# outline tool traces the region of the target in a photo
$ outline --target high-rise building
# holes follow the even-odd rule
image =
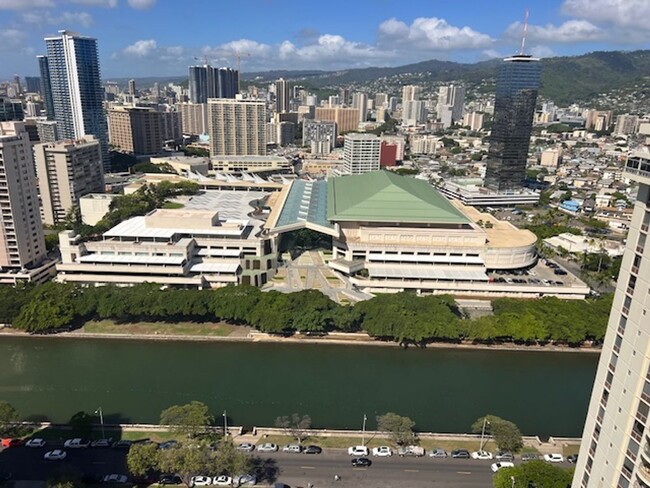
[[[650,332],[647,315],[650,289],[650,243],[648,236],[650,225],[650,152],[640,152],[629,154],[623,174],[636,182],[639,186],[616,290],[594,384],[572,487],[577,488],[650,487]]]
[[[131,97],[134,97],[136,94],[136,83],[134,79],[130,79],[128,82],[128,92]]]
[[[427,119],[427,111],[425,101],[410,100],[403,103],[402,120],[403,125],[408,126],[417,126],[426,123]]]
[[[43,143],[48,142],[54,142],[59,140],[56,121],[50,120],[38,120],[36,123],[39,141]]]
[[[602,111],[591,109],[585,111],[583,115],[585,119],[585,128],[589,130],[590,129],[597,131],[604,131],[608,130],[611,124],[613,116],[613,112],[611,110],[607,111]]]
[[[356,130],[359,124],[359,111],[355,108],[346,108],[337,106],[332,108],[322,107],[317,107],[315,113],[315,119],[322,121],[331,121],[336,122],[338,131],[339,134]]]
[[[162,129],[162,114],[154,109],[146,107],[117,107],[108,111],[110,141],[112,145],[125,152],[140,155],[161,153],[163,140]]]
[[[329,153],[335,146],[337,135],[337,127],[335,121],[321,121],[305,119],[303,123],[303,146],[311,147],[311,142],[327,142],[329,147],[327,152]]]
[[[368,101],[368,94],[361,92],[355,92],[352,96],[352,108],[359,110],[359,122],[363,122],[367,121]]]
[[[52,97],[53,108],[59,136],[64,139],[79,139],[86,135],[94,135],[100,141],[105,170],[109,169],[108,144],[106,119],[103,107],[104,90],[100,82],[100,70],[96,39],[84,36],[68,31],[61,31],[59,36],[45,38],[47,53],[47,61]]]
[[[207,134],[208,130],[208,126],[207,103],[181,103],[176,106],[180,113],[182,130],[184,134],[193,135],[198,135]]]
[[[637,133],[639,128],[639,117],[635,115],[624,114],[617,116],[615,129],[614,130],[614,135],[632,135]]]
[[[470,127],[470,130],[475,131],[480,130],[483,126],[484,118],[484,114],[479,112],[469,112],[464,115],[463,120],[463,125]]]
[[[328,106],[331,108],[333,108],[340,105],[340,99],[339,95],[332,95],[328,97]]]
[[[485,182],[485,186],[496,191],[512,190],[521,188],[524,181],[533,120],[541,73],[541,66],[539,59],[526,55],[516,55],[504,59],[499,68],[497,79],[493,123],[490,137]]]
[[[178,111],[172,110],[162,110],[159,111],[161,118],[161,136],[163,142],[169,141],[173,141],[176,143],[182,143],[182,122],[181,115]]]
[[[16,100],[1,96],[0,97],[0,122],[5,121],[22,121],[24,118],[24,112],[21,100]]]
[[[44,224],[55,225],[63,221],[69,210],[79,203],[79,198],[90,193],[104,192],[104,183],[101,150],[99,143],[93,136],[86,136],[82,139],[40,144],[34,146],[35,162]]]
[[[359,174],[374,171],[380,169],[380,158],[381,142],[379,137],[373,134],[357,133],[354,133],[345,135],[344,144],[343,156],[344,162],[344,171],[349,174]]]
[[[377,109],[386,108],[388,105],[388,95],[385,93],[376,93],[375,96],[374,101],[376,110]]]
[[[40,93],[41,91],[40,82],[40,78],[38,77],[27,76],[25,79],[26,89],[28,93]]]
[[[193,66],[189,67],[189,95],[191,103],[207,103],[208,98],[234,98],[238,92],[238,85],[239,75],[238,71],[230,68],[217,68],[206,64],[202,66]]]
[[[209,99],[208,104],[208,132],[210,136],[210,156],[229,155],[235,156],[254,155],[266,155],[266,104],[262,101],[235,100],[227,99]]]
[[[40,81],[40,92],[44,102],[47,118],[49,120],[54,120],[54,109],[51,84],[49,72],[49,66],[47,56],[37,56],[39,65]]]
[[[402,89],[402,102],[413,101],[419,100],[421,92],[421,87],[417,85],[405,85]]]
[[[446,111],[450,112],[450,117],[451,123],[447,125],[447,127],[462,120],[463,116],[464,101],[465,95],[465,88],[462,86],[450,84],[452,85],[439,87],[439,91],[437,109],[438,118],[442,119]]]
[[[288,112],[290,109],[291,91],[290,86],[287,81],[281,78],[275,82],[276,88],[276,112],[281,113]]]
[[[343,105],[348,105],[350,102],[351,94],[351,90],[348,88],[340,88],[338,98],[339,96],[339,103]]]
[[[0,268],[4,271],[11,269],[18,270],[39,264],[47,257],[42,223],[39,213],[39,203],[31,144],[22,122],[0,122],[0,215]]]

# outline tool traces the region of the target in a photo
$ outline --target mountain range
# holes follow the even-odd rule
[[[552,57],[541,59],[542,66],[541,95],[562,105],[580,101],[587,101],[604,92],[631,87],[635,85],[650,86],[650,50],[638,50],[636,51],[599,51],[578,56]],[[359,85],[381,79],[399,78],[406,84],[409,76],[413,77],[419,82],[438,82],[461,81],[469,83],[476,83],[495,78],[500,59],[492,59],[471,64],[448,61],[432,60],[395,67],[375,67],[334,71],[306,70],[280,70],[243,73],[241,79],[257,82],[266,82],[281,78],[298,81],[308,87],[319,89],[350,85]],[[155,81],[162,83],[170,81],[178,82],[188,77],[157,78],[138,79],[139,86],[149,86]],[[114,80],[125,84],[129,80]]]

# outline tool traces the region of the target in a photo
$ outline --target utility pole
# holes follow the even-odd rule
[[[95,414],[99,414],[100,419],[100,423],[102,432],[102,438],[106,439],[105,434],[105,429],[104,425],[103,412],[101,407],[99,407],[95,412]]]
[[[482,451],[484,446],[484,439],[486,427],[488,425],[490,425],[488,421],[487,420],[487,414],[484,418],[482,429],[481,439],[480,444],[479,451]]]
[[[244,56],[249,57],[251,53],[235,51],[237,52],[235,52],[237,63],[237,73],[238,73],[237,77],[238,85],[237,90],[239,94],[241,91],[240,85],[241,73],[241,57]]]
[[[362,445],[365,446],[365,433],[367,417],[365,413],[364,414],[363,418],[362,433]]]
[[[227,437],[228,433],[227,420],[227,413],[225,409],[223,413],[224,427],[224,437]]]

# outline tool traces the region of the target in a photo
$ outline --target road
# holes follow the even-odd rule
[[[481,461],[460,459],[402,458],[395,456],[388,458],[371,458],[374,464],[367,468],[352,468],[350,457],[342,450],[328,449],[325,453],[318,455],[290,454],[280,452],[261,456],[254,452],[254,457],[263,457],[262,465],[277,467],[276,474],[269,481],[284,482],[292,488],[307,487],[310,482],[314,488],[335,487],[383,488],[408,486],[412,488],[427,487],[481,488],[492,486],[491,481],[490,461]],[[63,461],[44,461],[43,456],[46,451],[60,446],[51,444],[43,448],[14,447],[0,452],[0,472],[12,472],[14,480],[45,480],[58,473],[86,475],[126,474],[126,450],[109,448],[101,449],[68,449],[67,459]],[[340,481],[334,481],[335,473],[342,477]]]

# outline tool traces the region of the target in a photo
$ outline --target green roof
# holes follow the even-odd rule
[[[331,221],[354,221],[416,223],[451,223],[458,224],[471,222],[467,217],[426,181],[400,175],[387,171],[376,171],[364,174],[337,177],[328,179],[327,219]]]

